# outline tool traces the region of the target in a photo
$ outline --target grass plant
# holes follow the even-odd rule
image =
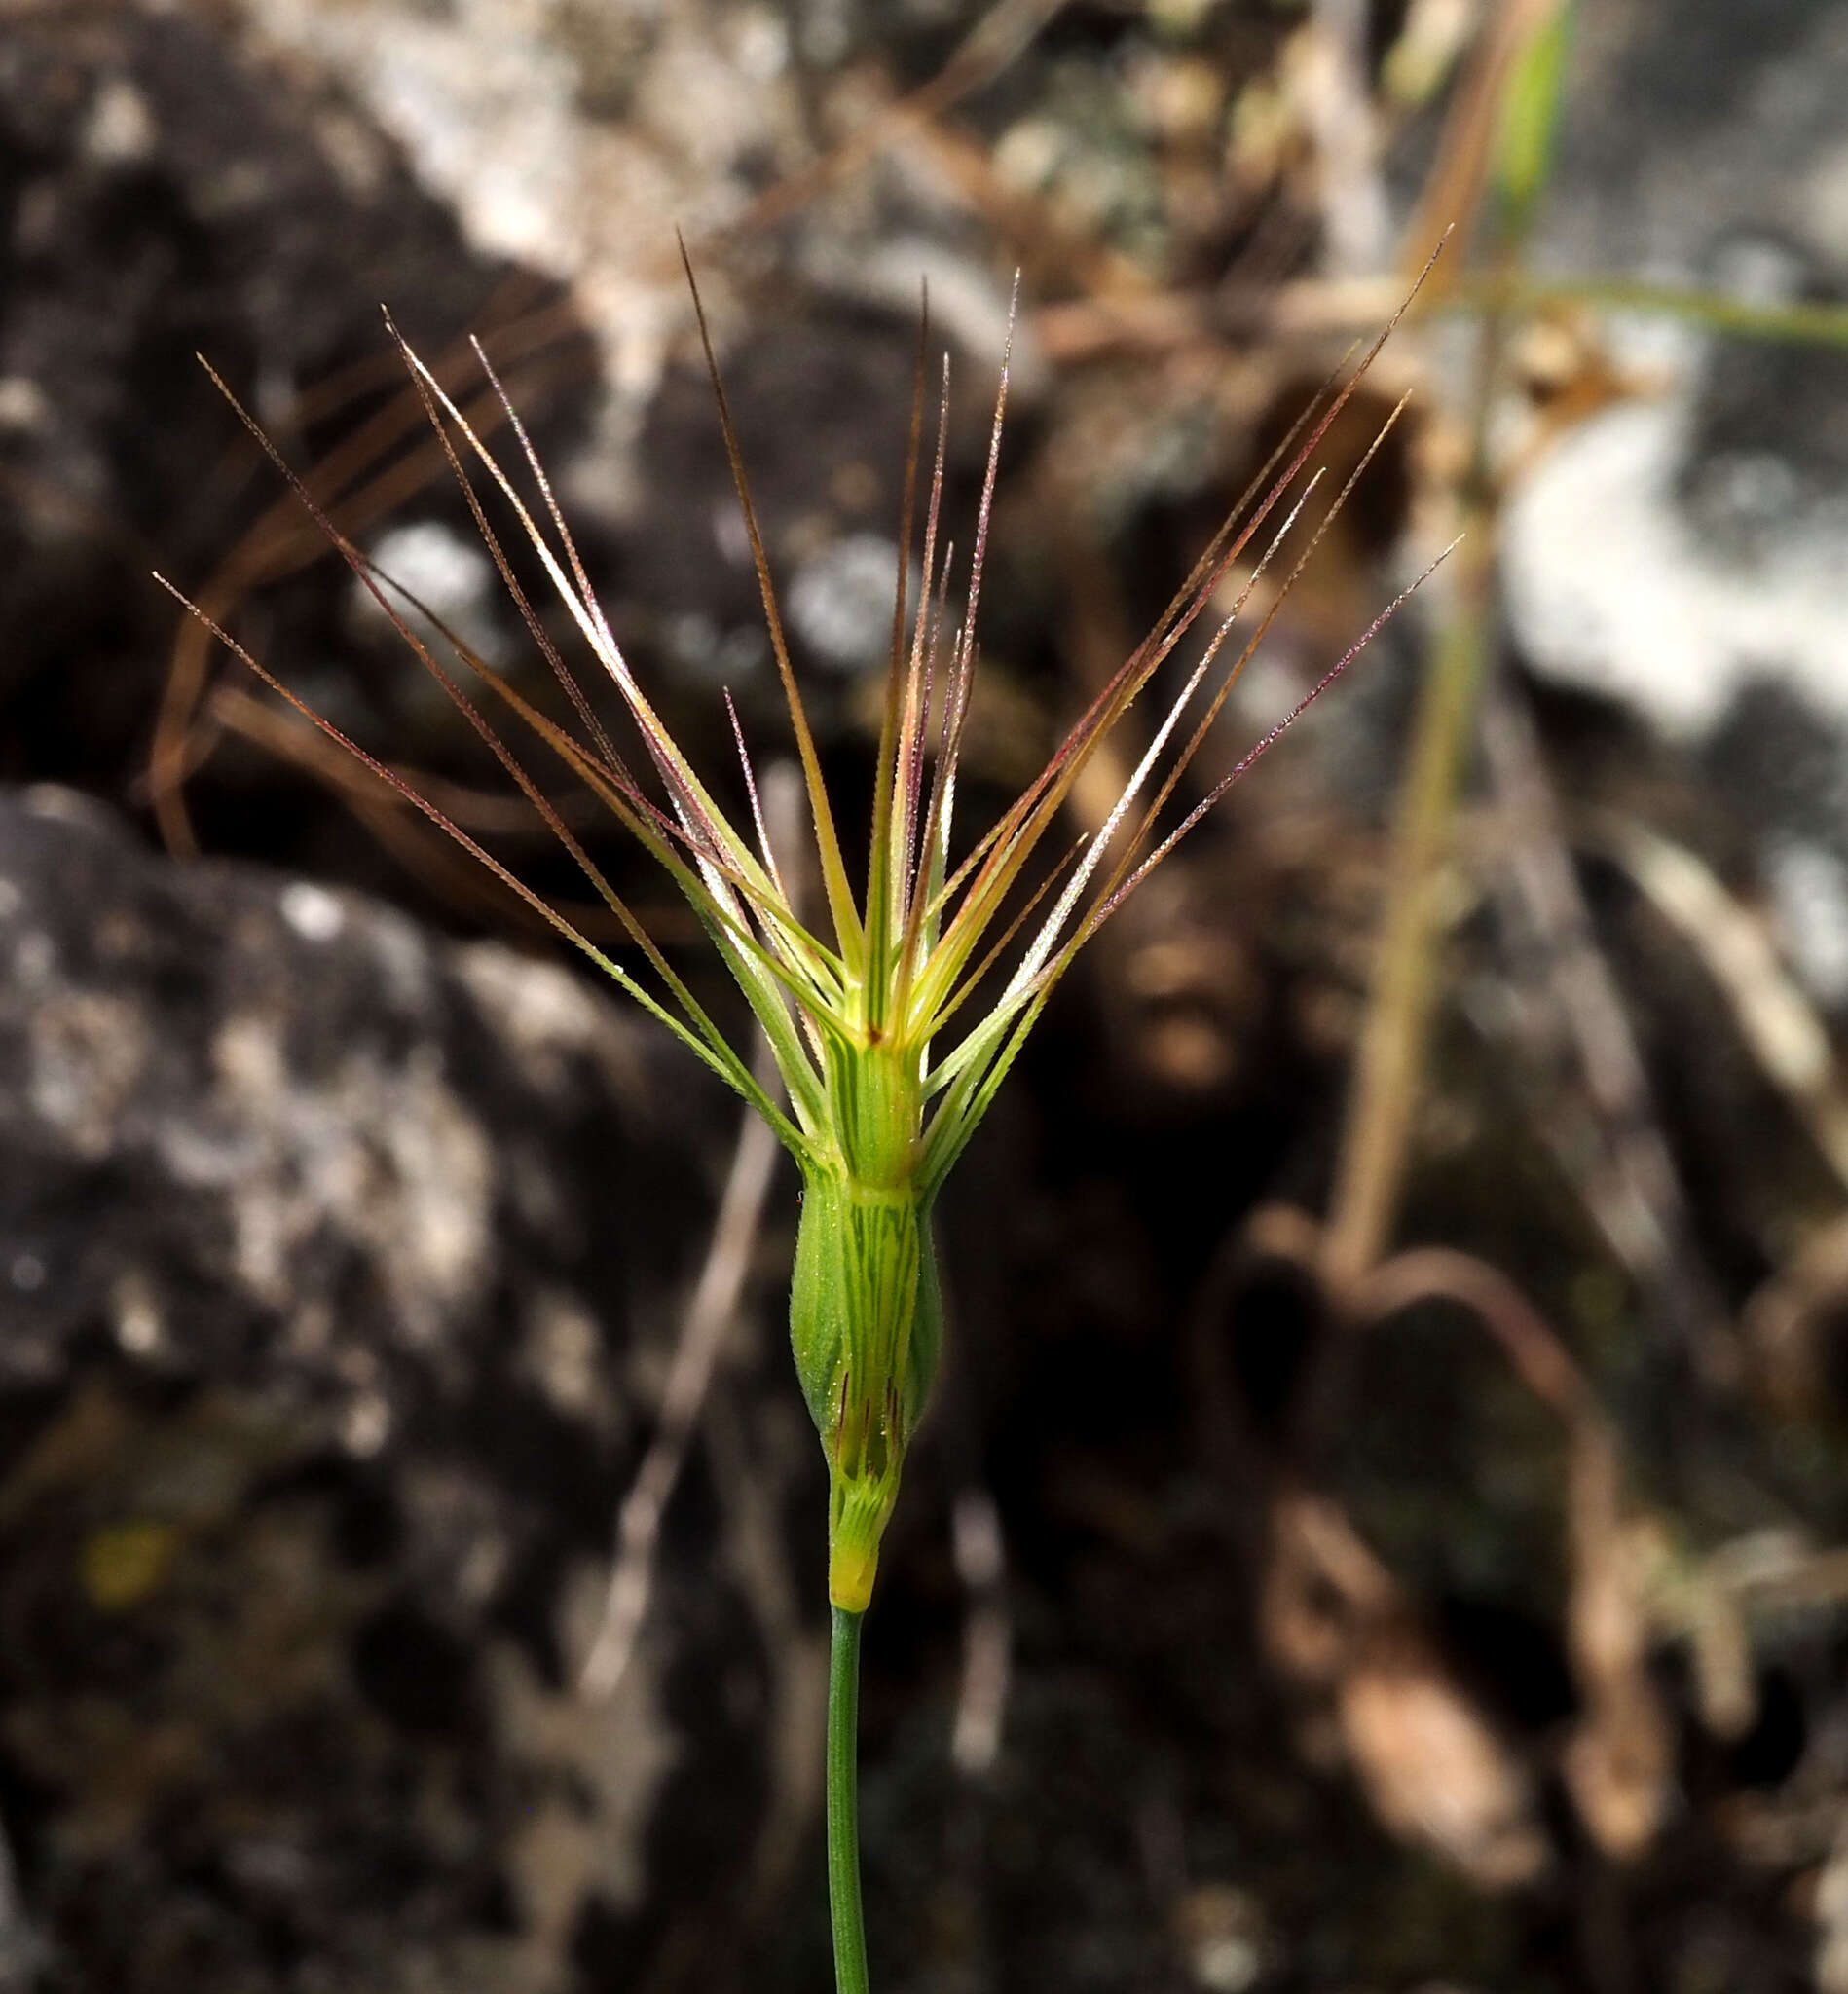
[[[393,326],[390,332],[484,540],[573,719],[556,722],[350,542],[249,415],[227,396],[359,579],[569,853],[633,945],[625,960],[597,945],[423,795],[308,707],[208,613],[179,598],[260,679],[462,845],[759,1113],[795,1158],[804,1185],[789,1316],[795,1366],[830,1472],[828,1586],[832,1629],[827,1744],[828,1869],[838,1994],[864,1994],[869,1983],[860,1896],[855,1784],[859,1640],[908,1448],[927,1406],[942,1342],[943,1307],[932,1223],[938,1196],[1059,981],[1093,936],[1346,667],[1411,591],[1407,589],[1235,767],[1196,796],[1180,794],[1186,771],[1294,582],[1398,415],[1395,409],[1355,472],[1302,534],[1293,533],[1318,482],[1313,454],[1395,322],[1338,371],[1234,508],[1158,621],[1080,715],[1043,769],[989,827],[962,837],[954,814],[1009,384],[1004,358],[973,536],[952,606],[956,557],[943,529],[950,363],[932,364],[928,311],[922,311],[882,711],[863,867],[843,838],[787,643],[771,569],[696,284],[693,303],[806,794],[825,918],[798,904],[766,831],[752,762],[732,710],[750,822],[728,815],[682,752],[620,650],[536,454],[483,353],[518,448],[510,469]],[[772,1054],[781,1088],[773,1092],[664,954],[505,742],[509,718],[584,783],[672,879],[737,985]],[[1198,654],[1163,707],[1099,833],[1054,853],[1063,805],[1093,756],[1196,630]],[[492,505],[532,547],[598,672],[611,683],[644,758],[625,756],[516,574]],[[906,582],[912,550],[923,577],[914,598]]]

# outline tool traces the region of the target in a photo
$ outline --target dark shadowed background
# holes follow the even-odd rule
[[[567,859],[288,494],[194,356],[205,356],[352,537],[528,691],[544,684],[385,333],[380,305],[472,407],[479,335],[546,460],[617,638],[692,757],[735,802],[727,687],[769,788],[790,744],[673,232],[698,270],[828,769],[854,823],[875,735],[921,279],[956,376],[947,512],[967,544],[1016,269],[1021,300],[963,804],[979,827],[1032,775],[1349,344],[1390,314],[1447,225],[1445,259],[1318,458],[1344,476],[1402,392],[1414,400],[1251,664],[1181,795],[1189,801],[1262,735],[1461,525],[1465,546],[1113,925],[1063,989],[943,1200],[953,1349],[892,1532],[866,1648],[863,1805],[873,1970],[886,1994],[1848,1991],[1848,1089],[1835,1060],[1848,985],[1848,5],[1795,0],[0,0],[0,1989],[91,1994],[773,1994],[828,1984],[819,1823],[825,1474],[784,1351],[794,1172],[753,1205],[736,1104],[437,831],[270,694],[149,579],[158,567],[298,692],[603,940]],[[649,865],[551,767],[562,813],[714,1007],[740,1012]],[[717,1362],[690,1392],[683,1350],[701,1273]],[[1098,829],[1110,794],[1079,789],[1071,832]],[[1373,968],[1397,906],[1401,981]]]

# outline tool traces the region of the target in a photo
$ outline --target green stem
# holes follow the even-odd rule
[[[1807,300],[1752,299],[1616,277],[1591,276],[1558,278],[1519,277],[1506,289],[1506,302],[1524,312],[1558,304],[1584,305],[1675,317],[1720,334],[1749,339],[1840,347],[1848,345],[1848,309],[1837,303]],[[1481,287],[1466,279],[1456,292],[1456,303],[1477,309],[1483,302]]]
[[[1406,1169],[1411,1131],[1423,1089],[1430,1015],[1436,991],[1441,888],[1453,846],[1460,793],[1483,685],[1492,664],[1497,496],[1489,461],[1489,425],[1507,330],[1506,313],[1493,304],[1479,329],[1471,418],[1471,457],[1461,493],[1466,535],[1455,571],[1455,609],[1423,683],[1409,763],[1398,799],[1385,911],[1323,1244],[1323,1274],[1332,1291],[1345,1298],[1381,1258],[1391,1238]]]
[[[861,1626],[864,1614],[832,1606],[826,1759],[827,1864],[837,1994],[870,1994],[860,1880],[857,1776],[858,1686]]]

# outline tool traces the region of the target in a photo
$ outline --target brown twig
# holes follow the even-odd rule
[[[614,1553],[600,1628],[579,1675],[579,1692],[593,1702],[608,1701],[632,1660],[651,1593],[655,1545],[666,1504],[677,1485],[728,1332],[737,1314],[773,1173],[778,1142],[766,1122],[754,1110],[744,1114],[706,1259],[676,1347],[654,1437],[617,1513]],[[800,832],[800,778],[790,763],[778,762],[765,769],[761,787],[768,840],[795,893],[801,897],[805,847]],[[774,1063],[759,1033],[756,1065],[766,1086],[775,1083]]]
[[[777,1137],[755,1110],[746,1108],[704,1264],[682,1328],[664,1393],[656,1432],[617,1513],[614,1555],[600,1626],[579,1676],[579,1692],[591,1702],[606,1703],[617,1688],[631,1661],[651,1596],[654,1551],[665,1507],[678,1482],[726,1335],[734,1320],[747,1278],[777,1155]],[[774,1081],[774,1067],[760,1052],[758,1067],[766,1084]]]
[[[1581,1815],[1601,1847],[1618,1859],[1635,1855],[1652,1838],[1666,1804],[1672,1739],[1646,1669],[1647,1621],[1624,1541],[1619,1441],[1588,1382],[1543,1316],[1508,1277],[1474,1256],[1436,1246],[1401,1252],[1373,1271],[1351,1293],[1353,1319],[1374,1323],[1422,1300],[1447,1299],[1464,1308],[1496,1342],[1531,1391],[1557,1414],[1570,1448],[1568,1505],[1571,1582],[1567,1620],[1568,1645],[1583,1707],[1563,1754],[1563,1771]]]
[[[1561,0],[1506,0],[1490,11],[1490,24],[1478,45],[1447,115],[1436,157],[1402,236],[1401,270],[1410,273],[1422,262],[1427,242],[1460,217],[1476,215],[1480,208],[1507,81],[1517,59],[1561,4]],[[1464,259],[1460,256],[1445,273],[1432,301],[1462,272]]]
[[[436,478],[445,464],[440,446],[426,441],[378,471],[389,453],[424,425],[422,403],[408,387],[333,450],[303,481],[316,502],[336,510],[342,531],[355,535]],[[214,640],[205,622],[188,615],[177,630],[155,725],[146,777],[148,796],[164,840],[175,855],[192,856],[198,848],[182,789],[210,746],[195,738],[199,713],[211,682]],[[328,552],[328,539],[292,495],[284,494],[266,510],[202,585],[195,600],[210,620],[225,625],[251,590],[296,572]],[[575,363],[545,356],[545,350],[576,325],[568,306],[553,303],[499,327],[492,336],[494,350],[509,364],[533,359],[516,377],[527,394],[543,391]],[[443,378],[461,380],[474,363],[471,350],[460,344],[446,354],[437,371]],[[483,392],[469,408],[484,432],[503,419],[494,395]],[[310,389],[306,398],[317,410],[328,400],[325,390]],[[348,382],[371,384],[370,369],[346,373]]]
[[[479,868],[458,852],[450,839],[433,832],[397,791],[388,788],[287,709],[227,683],[214,689],[193,737],[201,745],[218,730],[238,735],[299,768],[331,790],[407,872],[453,906],[501,925],[508,917],[535,934],[550,931],[525,904],[509,900]],[[396,763],[391,771],[460,826],[505,834],[550,831],[523,796],[493,796]],[[634,909],[651,939],[665,945],[695,940],[700,933],[696,918],[683,903]],[[554,908],[593,941],[621,940],[626,932],[602,905],[558,898]],[[554,805],[562,820],[576,822],[595,804],[590,796],[573,793]]]
[[[1455,561],[1451,615],[1423,683],[1412,754],[1397,805],[1386,905],[1324,1239],[1324,1277],[1337,1300],[1377,1262],[1390,1235],[1407,1165],[1408,1143],[1422,1086],[1427,1029],[1436,995],[1441,885],[1452,851],[1455,799],[1491,654],[1494,531],[1483,504],[1471,506],[1469,533]]]
[[[1695,855],[1657,832],[1632,822],[1607,817],[1594,832],[1595,845],[1622,867],[1652,905],[1693,948],[1728,1003],[1750,1052],[1806,1130],[1844,1190],[1848,1190],[1848,1094],[1827,1031],[1817,1012],[1781,960],[1766,930]]]
[[[1676,1343],[1699,1354],[1731,1340],[1719,1305],[1701,1277],[1694,1229],[1682,1181],[1656,1114],[1651,1089],[1623,1004],[1597,940],[1571,860],[1538,738],[1523,692],[1509,679],[1499,678],[1483,703],[1482,739],[1491,789],[1509,836],[1492,871],[1515,952],[1532,956],[1534,975],[1516,983],[1547,993],[1557,1028],[1570,1038],[1593,1118],[1591,1179],[1578,1167],[1584,1208],[1648,1301],[1659,1325]]]
[[[1005,1548],[997,1507],[987,1489],[971,1484],[956,1496],[951,1515],[954,1562],[966,1600],[962,1676],[951,1737],[951,1760],[964,1776],[980,1777],[991,1769],[999,1750],[1011,1676],[1012,1625],[1007,1604]]]

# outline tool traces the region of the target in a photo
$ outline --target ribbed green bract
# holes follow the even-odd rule
[[[831,1597],[846,1611],[866,1609],[906,1451],[928,1401],[943,1334],[931,1220],[934,1200],[1060,979],[1086,943],[1352,658],[1404,594],[1246,755],[1181,811],[1181,778],[1396,411],[1275,587],[1254,630],[1228,649],[1238,618],[1290,535],[1315,479],[1290,496],[1386,334],[1276,449],[1248,508],[1230,517],[1147,636],[1101,684],[1038,774],[979,837],[954,837],[957,772],[977,658],[978,616],[1008,392],[1004,358],[959,615],[949,603],[950,541],[941,534],[950,426],[946,355],[922,518],[920,585],[910,583],[926,397],[927,325],[920,338],[864,888],[853,878],[783,628],[773,579],[697,291],[693,300],[806,798],[821,903],[808,909],[787,870],[801,845],[778,856],[735,711],[731,714],[753,818],[748,831],[726,813],[676,742],[618,647],[538,460],[492,366],[487,375],[539,496],[530,502],[439,378],[392,332],[492,558],[577,720],[561,725],[358,552],[247,413],[239,413],[369,592],[571,855],[657,986],[586,934],[407,783],[307,706],[202,609],[193,612],[274,690],[461,844],[750,1103],[796,1159],[806,1186],[791,1309],[795,1364],[831,1467]],[[739,987],[777,1069],[772,1083],[731,1040],[435,649],[425,620],[467,671],[599,797],[674,882]],[[1034,886],[1027,872],[1116,726],[1209,611],[1219,620],[1098,827]],[[645,744],[647,784],[623,757],[523,585],[470,474],[471,462],[498,492]],[[1544,109],[1545,62],[1534,56],[1526,102]]]
[[[896,1497],[906,1450],[928,1402],[942,1346],[942,1302],[929,1205],[915,1172],[923,1106],[919,1056],[887,1046],[831,1057],[828,1078],[840,1152],[806,1164],[791,1306],[792,1342],[798,1377],[828,1459],[831,1478],[830,1590],[832,1604],[860,1612],[869,1602],[882,1533]]]

